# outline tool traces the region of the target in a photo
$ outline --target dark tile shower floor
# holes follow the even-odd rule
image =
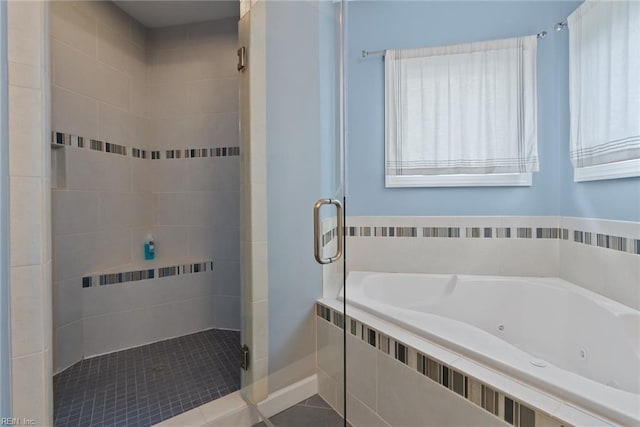
[[[56,427],[77,426],[149,426],[240,389],[240,335],[238,331],[217,330],[213,329],[88,359],[77,363],[54,377],[54,423]]]

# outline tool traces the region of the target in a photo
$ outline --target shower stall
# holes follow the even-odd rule
[[[239,5],[233,2],[189,4],[194,11],[180,14],[180,4],[157,2],[52,2],[49,7],[51,81],[53,288],[53,325],[54,421],[55,425],[154,424],[240,389],[240,188],[239,97],[237,59]]]

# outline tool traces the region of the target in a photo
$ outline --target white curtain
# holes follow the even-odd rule
[[[387,50],[385,58],[386,173],[390,175],[463,174],[492,173],[518,173],[538,171],[536,92],[536,60],[537,38],[532,36],[448,46],[416,49]]]
[[[640,1],[586,1],[571,14],[567,21],[570,34],[570,112],[571,116],[570,153],[573,164],[577,168],[640,158]]]

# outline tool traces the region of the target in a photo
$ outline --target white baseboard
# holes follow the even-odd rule
[[[158,427],[251,427],[260,421],[257,414],[253,411],[242,397],[240,391],[238,391],[157,424]],[[271,394],[256,406],[263,416],[270,417],[316,394],[318,390],[317,376],[315,374],[288,386]]]
[[[315,374],[270,394],[266,399],[257,405],[260,412],[266,417],[270,417],[289,408],[302,401],[318,393],[318,380]]]

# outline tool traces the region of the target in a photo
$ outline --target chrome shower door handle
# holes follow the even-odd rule
[[[314,206],[314,256],[317,262],[321,264],[329,264],[337,260],[342,256],[343,248],[344,229],[343,224],[343,207],[341,201],[334,199],[319,199]],[[322,255],[321,227],[320,214],[320,210],[323,205],[328,205],[330,204],[336,206],[337,226],[337,249],[335,255],[329,258],[323,258]]]

